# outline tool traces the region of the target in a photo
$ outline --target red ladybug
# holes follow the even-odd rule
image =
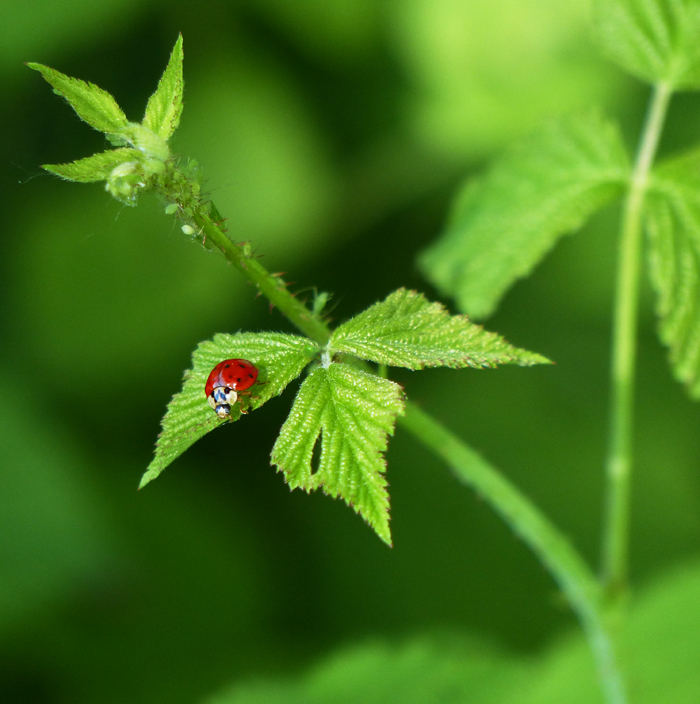
[[[249,361],[242,359],[230,359],[222,361],[216,365],[209,375],[205,387],[205,394],[210,405],[221,419],[227,418],[230,414],[232,405],[236,403],[239,393],[245,391],[254,385],[258,376],[258,369]]]

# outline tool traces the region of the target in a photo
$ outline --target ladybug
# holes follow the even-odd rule
[[[230,414],[232,405],[236,403],[240,392],[244,392],[255,384],[259,373],[257,368],[248,360],[240,359],[227,359],[218,363],[209,374],[205,387],[205,392],[209,404],[221,419],[226,419]]]

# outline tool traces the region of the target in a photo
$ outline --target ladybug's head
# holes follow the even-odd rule
[[[231,406],[236,403],[238,396],[237,391],[224,386],[220,386],[213,389],[208,398],[209,404],[221,419],[225,419],[229,417],[231,410]]]

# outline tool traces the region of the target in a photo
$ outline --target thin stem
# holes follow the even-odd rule
[[[602,569],[605,592],[611,604],[621,600],[627,588],[631,469],[634,401],[634,377],[635,373],[643,204],[651,165],[657,148],[671,93],[670,85],[660,82],[653,91],[623,213],[613,330],[612,372],[612,393],[609,444],[606,466],[606,511],[603,535]]]
[[[622,704],[626,701],[622,679],[616,663],[612,638],[606,629],[601,607],[600,588],[594,575],[580,555],[561,531],[526,497],[497,470],[436,421],[409,401],[405,416],[399,418],[399,424],[408,430],[431,451],[449,465],[460,480],[473,488],[514,530],[531,549],[560,586],[580,621],[596,658],[599,673],[608,704]]]
[[[234,242],[223,229],[206,214],[200,211],[194,214],[193,218],[203,236],[218,248],[229,262],[235,266],[247,279],[303,333],[321,345],[325,345],[330,336],[330,332],[323,320],[309,310],[305,304],[290,293],[281,277],[273,275],[264,268],[246,246]]]

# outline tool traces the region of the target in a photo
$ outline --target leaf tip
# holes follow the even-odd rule
[[[171,56],[176,57],[181,63],[183,56],[183,37],[182,32],[179,32],[177,39],[172,49]]]
[[[532,364],[539,364],[554,365],[557,363],[544,356],[537,353],[533,353],[533,357]]]
[[[151,470],[147,470],[142,477],[136,490],[140,490],[143,488],[154,479],[157,477],[158,473]]]
[[[377,534],[380,538],[389,548],[393,548],[393,544],[390,532],[388,528],[387,527],[386,534],[380,533],[378,532]]]

